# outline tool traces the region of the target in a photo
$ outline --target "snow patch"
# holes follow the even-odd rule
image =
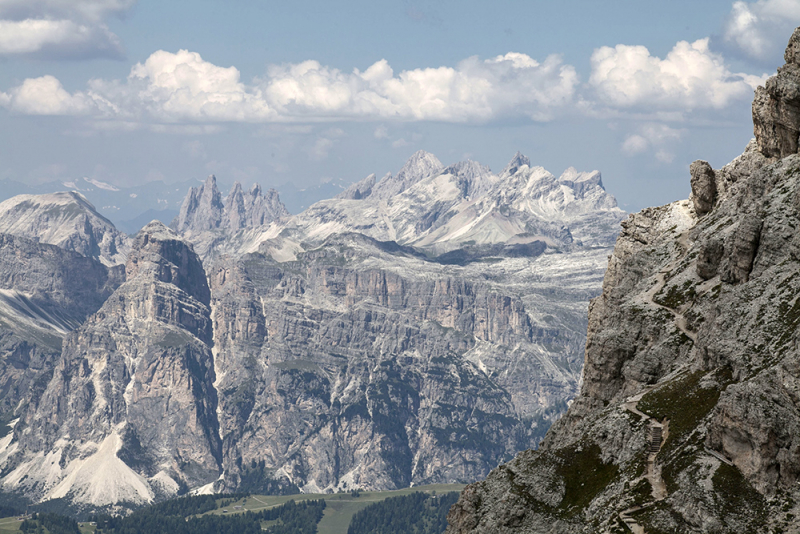
[[[121,190],[112,185],[95,179],[91,179],[87,177],[84,177],[83,180],[95,186],[100,189],[110,191],[117,192]]]

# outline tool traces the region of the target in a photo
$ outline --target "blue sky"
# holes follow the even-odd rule
[[[329,180],[352,182],[372,173],[396,172],[408,156],[420,148],[434,153],[446,164],[470,157],[499,171],[517,150],[557,175],[569,166],[603,172],[605,185],[629,211],[671,201],[688,195],[688,163],[700,157],[719,167],[740,153],[752,135],[750,108],[753,88],[782,63],[782,52],[794,26],[800,25],[800,0],[716,1],[450,1],[268,1],[0,0],[0,177],[29,182],[68,181],[86,177],[122,186],[156,180],[176,182],[215,173],[222,182],[259,182],[267,187],[310,187]]]

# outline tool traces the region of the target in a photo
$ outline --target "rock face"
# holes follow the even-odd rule
[[[757,89],[753,105],[754,132],[761,153],[768,158],[781,158],[798,152],[798,142],[800,135],[800,52],[800,30],[796,30],[791,38],[784,57],[786,64],[778,70],[778,74],[767,81],[766,86]]]
[[[160,223],[154,222],[143,229],[136,239],[126,265],[126,280],[84,324],[66,337],[52,378],[40,398],[31,400],[14,429],[13,440],[0,454],[4,462],[2,487],[37,500],[65,498],[76,504],[95,507],[125,503],[142,503],[216,480],[220,473],[221,451],[216,414],[217,403],[211,343],[210,293],[201,263],[191,248]]]
[[[475,282],[467,268],[433,263],[415,250],[353,234],[332,237],[321,247],[302,254],[293,262],[277,263],[260,254],[247,255],[235,262],[218,262],[210,270],[214,312],[216,360],[225,461],[225,488],[252,489],[253,471],[286,478],[306,491],[347,490],[355,487],[383,489],[474,478],[541,436],[548,412],[558,412],[576,383],[580,337],[562,324],[536,325],[510,282]],[[524,271],[525,259],[507,262],[507,268]]]
[[[764,139],[750,144],[743,155],[713,174],[719,195],[710,212],[700,217],[694,202],[683,201],[633,214],[623,226],[605,276],[602,295],[591,302],[582,389],[563,418],[552,426],[539,450],[527,451],[493,471],[486,480],[467,487],[450,513],[448,533],[593,532],[798,532],[798,501],[800,404],[799,391],[800,262],[792,247],[800,220],[796,201],[800,186],[800,155],[764,153]],[[798,32],[794,33],[786,61],[796,56]]]
[[[83,323],[87,316],[97,311],[105,300],[124,281],[124,271],[121,266],[109,269],[97,261],[52,245],[41,244],[28,239],[0,233],[0,415],[5,420],[13,419],[31,399],[39,397],[50,378],[62,345],[62,338]]]
[[[52,244],[98,260],[108,266],[124,264],[130,245],[127,236],[117,231],[113,224],[97,212],[94,207],[78,192],[65,192],[42,195],[19,195],[0,203],[0,232],[37,240],[42,243]]]

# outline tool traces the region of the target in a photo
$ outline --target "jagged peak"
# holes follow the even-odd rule
[[[239,181],[235,181],[229,193],[228,198],[229,198],[236,194],[241,194],[243,193],[243,189],[241,184]]]
[[[397,178],[413,178],[417,181],[434,173],[442,169],[443,165],[437,157],[431,153],[423,150],[419,150],[410,157],[398,173]]]
[[[530,167],[530,162],[529,158],[522,154],[521,152],[517,151],[501,173],[503,174],[512,175],[516,173],[521,167],[526,166]]]
[[[800,149],[800,119],[797,112],[797,96],[800,91],[800,28],[796,28],[790,39],[784,55],[786,64],[778,69],[777,74],[769,78],[764,85],[756,89],[752,107],[754,133],[760,151],[766,158],[779,159],[798,153]]]

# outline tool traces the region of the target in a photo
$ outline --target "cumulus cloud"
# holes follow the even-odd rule
[[[0,104],[16,112],[32,115],[80,115],[89,113],[96,108],[91,98],[85,94],[80,92],[72,94],[66,91],[58,79],[49,75],[38,78],[27,79],[19,86],[13,89],[8,93],[0,93]]]
[[[601,103],[617,108],[626,109],[645,108],[651,110],[670,110],[687,111],[704,108],[721,109],[736,100],[751,98],[753,90],[764,81],[764,77],[731,72],[721,55],[710,52],[707,38],[690,43],[683,41],[677,43],[664,59],[652,56],[646,47],[621,45],[596,49],[591,58],[592,71],[589,81]]]
[[[536,120],[549,120],[555,111],[572,103],[579,79],[572,66],[563,64],[559,56],[550,56],[541,63],[524,54],[512,53],[485,60],[474,57],[462,61],[456,68],[448,67],[409,70],[395,74],[386,60],[378,61],[363,72],[356,70],[348,74],[313,61],[269,67],[266,77],[244,84],[236,67],[221,67],[206,61],[197,53],[183,50],[176,53],[156,51],[143,63],[136,64],[125,81],[92,80],[85,94],[76,92],[75,97],[89,97],[93,113],[106,117],[170,122],[201,121],[271,122],[368,119],[422,120],[456,122],[478,122],[507,117],[523,116]]]
[[[663,124],[655,123],[647,123],[638,128],[638,133],[627,136],[621,146],[622,152],[628,156],[632,156],[644,153],[650,151],[654,151],[654,155],[657,160],[663,163],[671,163],[675,157],[671,149],[681,138],[685,132],[681,129],[675,129]]]
[[[723,29],[723,38],[725,43],[737,50],[746,57],[761,61],[767,61],[782,57],[780,53],[785,46],[792,31],[800,22],[800,3],[796,0],[759,0],[755,2],[735,1]]]
[[[98,57],[120,58],[123,54],[123,49],[119,38],[109,30],[104,21],[110,16],[121,15],[134,4],[136,0],[0,0],[0,55],[79,59]]]

